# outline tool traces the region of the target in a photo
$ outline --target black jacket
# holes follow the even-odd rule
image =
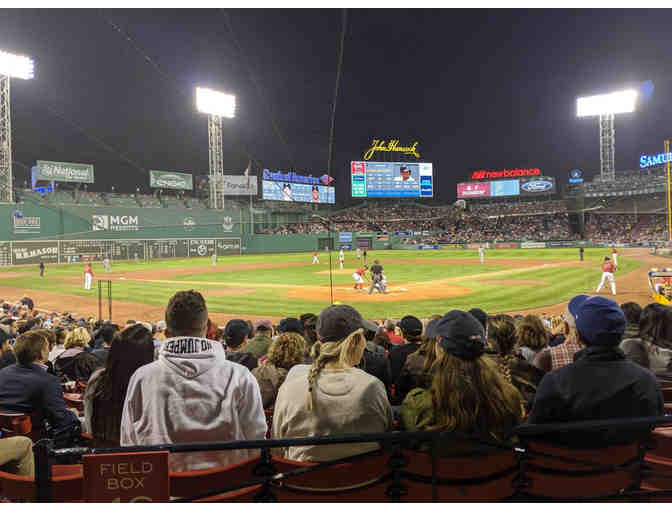
[[[70,426],[79,425],[79,420],[74,414],[66,409],[66,404],[63,398],[63,394],[59,379],[48,373],[42,368],[34,364],[27,366],[16,363],[0,370],[0,410],[28,413],[35,413],[47,420],[54,429],[60,429]],[[40,424],[33,424],[33,427],[38,428]]]
[[[251,371],[258,367],[258,361],[256,357],[250,353],[246,352],[238,351],[226,351],[226,359],[232,362],[240,364],[246,367]]]
[[[375,352],[367,345],[364,351],[362,359],[360,363],[359,368],[371,375],[379,379],[384,385],[389,396],[390,386],[393,380],[391,379],[389,361],[386,355],[379,352]]]
[[[60,378],[62,382],[73,381],[80,381],[87,382],[94,371],[104,366],[100,359],[89,352],[84,351],[74,356],[64,357],[57,357],[53,362],[54,374]]]
[[[528,423],[551,423],[618,418],[658,416],[663,414],[663,395],[653,373],[628,360],[620,349],[592,346],[575,353],[573,363],[546,374],[538,386]],[[544,440],[571,446],[593,446],[597,444],[616,444],[629,442],[649,433],[641,428],[615,433],[608,431],[565,435],[557,434]]]
[[[390,351],[389,357],[392,379],[396,383],[397,379],[398,379],[407,357],[418,349],[420,345],[420,342],[413,342],[405,344],[393,346]]]
[[[14,352],[11,350],[9,350],[0,356],[0,370],[15,363],[16,362],[16,358]]]

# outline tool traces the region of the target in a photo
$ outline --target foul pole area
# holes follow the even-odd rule
[[[667,195],[667,221],[668,237],[668,241],[672,241],[672,214],[671,191],[671,163],[668,157],[668,160],[666,164],[666,177],[667,183],[666,187]],[[669,154],[670,150],[670,140],[665,140],[664,145],[665,154]]]

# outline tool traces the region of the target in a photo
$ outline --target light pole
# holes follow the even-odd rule
[[[577,98],[577,117],[594,116],[599,116],[600,136],[600,143],[601,177],[602,181],[613,181],[615,177],[615,141],[614,118],[615,114],[634,112],[638,94],[636,90],[627,90],[606,94]]]
[[[196,91],[196,105],[199,112],[208,114],[209,164],[209,202],[212,209],[218,208],[217,187],[221,186],[223,171],[222,128],[222,117],[234,118],[235,114],[236,99],[234,95],[227,94],[209,89],[198,87]],[[224,208],[224,194],[220,193],[222,199],[220,208]]]
[[[13,203],[13,190],[11,128],[10,93],[10,78],[32,79],[34,75],[34,61],[27,57],[0,51],[0,203]]]

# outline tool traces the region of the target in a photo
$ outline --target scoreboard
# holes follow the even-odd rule
[[[433,194],[433,163],[393,162],[365,162],[351,162],[351,181],[352,197],[426,197],[431,198]]]

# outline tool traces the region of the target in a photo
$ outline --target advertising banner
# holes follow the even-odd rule
[[[274,200],[290,202],[301,202],[324,203],[335,204],[335,188],[331,186],[316,185],[270,181],[264,180],[262,182],[263,200]]]
[[[470,249],[486,248],[486,249],[490,248],[490,243],[484,242],[486,243],[471,243],[467,244],[467,248]]]
[[[52,241],[16,241],[11,243],[12,251],[12,262],[14,265],[25,264],[38,264],[43,261],[45,264],[58,263],[58,240]]]
[[[191,173],[170,172],[150,170],[150,187],[157,188],[183,190],[193,190],[193,177]]]
[[[37,180],[42,180],[66,182],[85,183],[94,183],[94,169],[93,165],[87,164],[60,162],[47,161],[37,160]]]
[[[494,248],[497,249],[514,249],[518,247],[517,243],[494,243]]]
[[[256,175],[245,176],[235,175],[223,175],[217,177],[215,181],[217,184],[219,191],[226,195],[249,196],[256,196],[258,193],[258,180]]]
[[[466,183],[457,183],[457,198],[471,198],[490,197],[490,182],[470,182]]]
[[[554,193],[556,190],[555,177],[542,177],[528,178],[520,180],[520,195],[536,195]]]
[[[465,245],[461,244],[455,244],[441,243],[440,241],[440,243],[443,248],[450,249],[463,249]]]
[[[352,234],[351,232],[339,232],[339,242],[346,243],[351,243],[353,239]]]
[[[542,242],[522,242],[520,245],[521,248],[544,248],[546,247],[546,243]]]
[[[502,196],[516,196],[520,194],[520,180],[502,180],[498,181],[491,181],[491,196],[495,197]]]
[[[137,215],[92,215],[92,231],[139,231],[139,220]]]
[[[548,248],[557,248],[561,247],[566,248],[570,248],[577,247],[578,243],[575,241],[547,241],[546,243]]]
[[[13,218],[13,230],[15,234],[39,234],[40,232],[41,219],[39,216],[23,217],[17,217],[16,214]]]

